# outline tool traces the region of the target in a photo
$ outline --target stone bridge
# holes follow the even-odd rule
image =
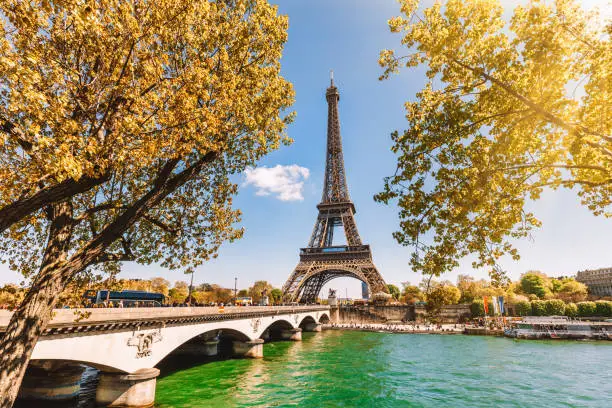
[[[59,309],[54,311],[54,317],[36,345],[20,391],[20,398],[57,400],[73,398],[78,395],[84,366],[93,367],[101,371],[96,396],[97,404],[109,406],[147,406],[154,403],[155,379],[160,373],[155,366],[165,357],[178,354],[204,356],[215,356],[222,348],[237,357],[263,358],[263,342],[273,340],[301,340],[302,331],[321,331],[321,323],[329,322],[330,314],[328,306],[288,306],[254,307],[196,307],[97,309]],[[11,316],[10,312],[0,311],[0,333],[4,330]]]

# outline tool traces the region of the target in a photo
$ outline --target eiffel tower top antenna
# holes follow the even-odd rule
[[[333,69],[331,70],[330,71],[330,78],[331,86],[334,86],[334,73]]]
[[[324,186],[321,204],[340,203],[348,203],[352,208],[354,213],[354,206],[351,202],[347,185],[343,155],[342,140],[340,130],[340,124],[338,110],[338,104],[340,97],[338,89],[333,82],[333,69],[330,73],[330,78],[331,82],[330,86],[326,91],[326,97],[328,105],[327,142],[326,165]]]

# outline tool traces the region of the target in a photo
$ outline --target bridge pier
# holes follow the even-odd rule
[[[256,339],[249,341],[244,342],[242,341],[233,341],[233,349],[234,355],[242,357],[251,358],[263,358],[263,347],[264,339]]]
[[[321,323],[311,322],[312,323],[308,323],[304,324],[304,331],[309,332],[321,332],[322,330],[322,325]]]
[[[340,320],[339,308],[336,306],[330,308],[330,321],[334,323],[338,323]]]
[[[261,338],[266,342],[271,340],[271,336],[269,330],[267,330],[262,333]]]
[[[176,352],[176,354],[186,356],[206,356],[204,357],[216,356],[218,353],[219,337],[215,337],[207,339],[203,338],[197,338],[182,345]]]
[[[100,378],[96,392],[96,404],[111,407],[148,407],[154,405],[156,382],[156,378],[160,372],[158,368],[150,368],[146,369],[141,369],[131,374],[104,372],[100,372]]]
[[[81,378],[85,367],[71,363],[51,361],[47,361],[43,363],[32,362],[28,367],[19,392],[19,397],[23,399],[45,401],[65,401],[77,398],[79,394]]]
[[[302,329],[300,328],[293,328],[291,329],[283,329],[280,331],[280,335],[282,340],[301,341],[302,339]]]

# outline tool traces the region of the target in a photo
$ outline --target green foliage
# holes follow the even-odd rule
[[[418,301],[422,301],[424,299],[424,295],[419,287],[414,285],[410,285],[404,284],[403,295],[403,301],[408,304],[412,304]]]
[[[484,315],[484,304],[482,300],[478,299],[472,302],[470,307],[471,311],[471,316],[474,317],[483,317]]]
[[[20,304],[24,297],[26,292],[26,289],[13,284],[7,284],[0,288],[0,308],[14,309]]]
[[[281,290],[277,288],[275,288],[270,291],[270,302],[274,304],[280,303],[282,299],[282,294],[283,294]]]
[[[387,284],[387,288],[389,292],[394,300],[398,300],[400,296],[400,292],[399,288],[395,285],[391,284]]]
[[[551,289],[553,293],[556,293],[560,291],[563,285],[563,281],[558,279],[552,278],[554,279],[550,279]]]
[[[577,317],[578,315],[578,308],[576,304],[574,303],[567,303],[565,307],[565,315],[569,317]]]
[[[481,317],[485,316],[485,314],[484,303],[482,299],[477,299],[472,302],[472,303],[470,307],[472,317]],[[486,315],[491,316],[493,313],[493,302],[489,300],[488,305],[488,314]]]
[[[567,302],[577,302],[584,301],[587,297],[588,293],[586,285],[572,278],[564,280],[557,294],[559,298]]]
[[[546,314],[546,306],[545,301],[539,300],[535,300],[531,302],[531,307],[532,311],[531,312],[533,316],[545,316]]]
[[[438,284],[428,293],[426,298],[427,302],[426,308],[429,313],[433,315],[437,314],[441,310],[442,306],[447,305],[455,304],[459,301],[461,294],[459,290],[455,286],[442,284]]]
[[[532,294],[536,295],[540,299],[544,297],[547,293],[545,278],[539,274],[531,273],[525,273],[521,278],[520,282],[522,291],[527,294]]]
[[[496,262],[502,257],[520,258],[514,243],[542,223],[525,206],[528,201],[539,199],[544,188],[568,188],[578,192],[582,204],[597,215],[609,215],[612,202],[612,93],[609,25],[598,24],[593,15],[584,11],[577,0],[512,2],[504,4],[522,4],[505,11],[499,0],[448,0],[421,7],[418,0],[400,0],[402,15],[389,20],[389,30],[401,36],[402,51],[381,50],[379,63],[384,70],[383,79],[405,67],[425,70],[428,81],[415,95],[407,95],[405,130],[392,132],[393,151],[397,156],[397,171],[384,180],[384,190],[374,198],[383,203],[397,202],[400,228],[393,236],[400,244],[416,247],[410,263],[416,271],[438,276],[458,266],[459,260],[470,254],[475,254],[474,267],[488,267],[492,278],[503,280],[504,274]]]
[[[259,304],[263,297],[264,293],[269,297],[272,290],[274,289],[273,286],[266,281],[256,281],[253,286],[249,288],[248,292],[248,296],[252,297],[253,304]]]
[[[551,316],[560,316],[564,315],[565,311],[565,304],[562,300],[556,299],[552,299],[550,300],[546,300],[545,303],[545,307],[546,315]]]
[[[607,317],[611,317],[612,315],[612,302],[610,301],[600,300],[595,302],[596,306],[596,315],[598,316]]]
[[[507,296],[506,292],[502,287],[496,286],[491,282],[484,279],[476,280],[472,277],[468,275],[459,275],[457,279],[457,287],[461,293],[460,303],[471,303],[473,300],[481,298],[484,296]]]
[[[596,304],[597,303],[588,301],[586,302],[581,302],[577,303],[578,312],[578,316],[583,317],[588,317],[595,316],[597,309]]]
[[[188,295],[188,288],[186,287],[178,286],[180,287],[175,287],[169,290],[168,298],[168,302],[171,303],[184,303]]]
[[[520,301],[515,304],[515,310],[517,315],[520,316],[526,316],[530,315],[532,310],[531,305],[531,303],[527,301]]]

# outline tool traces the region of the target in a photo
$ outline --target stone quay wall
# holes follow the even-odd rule
[[[339,322],[346,322],[376,323],[392,321],[412,321],[415,317],[415,309],[413,305],[360,305],[356,306],[352,305],[343,305],[339,307]]]
[[[338,309],[339,322],[369,323],[400,322],[416,321],[417,322],[424,322],[429,319],[423,305],[341,305]],[[437,317],[437,322],[442,323],[452,324],[463,322],[471,316],[470,305],[461,305],[448,305],[443,307],[440,313]]]

